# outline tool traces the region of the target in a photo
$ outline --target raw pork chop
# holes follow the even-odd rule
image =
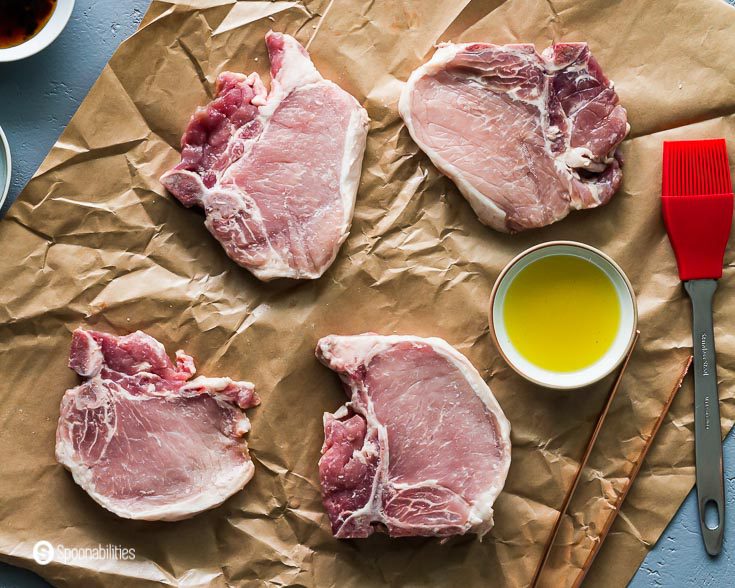
[[[271,64],[271,91],[267,92],[258,74],[222,73],[217,79],[215,100],[192,116],[182,140],[182,162],[160,178],[164,186],[186,206],[200,205],[206,212],[205,225],[233,260],[262,280],[278,278],[317,278],[330,266],[348,233],[352,218],[368,127],[367,113],[352,96],[330,81],[323,79],[300,44],[291,36],[270,32],[265,36]]]
[[[67,391],[62,399],[56,439],[56,459],[71,471],[75,481],[99,504],[121,517],[148,520],[179,520],[218,505],[245,485],[255,471],[243,437],[250,425],[243,410],[259,403],[252,384],[224,378],[191,377],[195,371],[193,359],[178,350],[174,366],[159,341],[139,331],[123,337],[78,329],[73,334],[69,365],[86,381]]]
[[[467,359],[441,339],[365,334],[354,336],[327,336],[318,342],[317,357],[340,376],[351,400],[334,414],[324,414],[325,440],[319,465],[323,499],[335,536],[339,538],[366,538],[377,527],[393,536],[446,536],[473,532],[481,536],[493,526],[493,504],[504,484],[511,460],[510,425],[487,385]]]
[[[500,46],[482,43],[441,45],[430,61],[413,72],[402,92],[399,109],[411,135],[440,171],[453,180],[482,222],[497,230],[511,232],[548,225],[563,218],[572,210],[596,207],[607,202],[617,190],[622,180],[621,160],[615,151],[629,130],[625,109],[620,105],[612,83],[604,75],[585,42],[555,44],[539,55],[531,44]]]

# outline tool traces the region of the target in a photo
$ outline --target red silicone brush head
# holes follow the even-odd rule
[[[664,141],[663,154],[662,198],[664,222],[676,256],[680,277],[683,281],[695,279],[717,279],[721,277],[724,253],[730,233],[733,211],[733,193],[725,139],[691,141]]]

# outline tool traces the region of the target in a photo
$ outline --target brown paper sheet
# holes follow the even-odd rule
[[[551,557],[544,586],[570,584],[577,575],[687,357],[690,344],[688,304],[661,221],[659,199],[661,140],[726,136],[735,162],[735,11],[719,0],[652,2],[647,0],[402,2],[177,0],[154,1],[138,32],[119,48],[73,119],[0,228],[0,374],[0,559],[33,569],[58,586],[316,586],[325,587],[526,585],[532,576],[610,381],[583,392],[555,393],[525,383],[499,359],[488,334],[487,307],[491,286],[502,266],[525,247],[551,239],[577,239],[607,251],[627,270],[639,297],[641,340]],[[338,541],[331,536],[320,501],[316,464],[322,439],[321,415],[345,401],[336,377],[316,362],[312,351],[320,335],[368,331],[442,336],[468,356],[489,383],[513,425],[513,461],[505,490],[496,503],[496,526],[483,543],[466,536],[442,544],[433,539]],[[355,95],[368,108],[372,124],[352,232],[333,267],[319,281],[260,283],[228,259],[203,226],[200,213],[182,208],[159,186],[158,175],[179,160],[176,147],[191,110],[207,101],[220,70],[258,71],[268,80],[263,34],[271,28],[293,34],[308,47],[321,72]],[[438,173],[410,139],[395,110],[401,84],[441,40],[511,42],[588,41],[629,112],[632,133],[622,147],[626,162],[624,187],[607,207],[576,214],[549,228],[509,237],[484,228],[450,182]],[[121,334],[141,328],[165,343],[169,351],[182,348],[196,357],[201,373],[253,380],[264,404],[252,412],[251,450],[257,468],[253,482],[220,507],[178,524],[124,521],[98,507],[54,460],[54,434],[60,397],[77,379],[65,366],[71,329],[80,324]],[[689,383],[682,390],[588,578],[589,586],[619,586],[629,579],[693,484],[692,394]],[[723,433],[735,420],[735,317],[726,303],[735,292],[735,248],[731,247],[717,297],[715,324],[720,366]],[[113,544],[136,549],[135,561],[79,561],[38,566],[32,559],[33,544],[41,538],[68,548]]]

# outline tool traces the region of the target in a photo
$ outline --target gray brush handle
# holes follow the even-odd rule
[[[692,302],[693,312],[693,345],[694,367],[696,483],[701,531],[707,553],[711,555],[720,554],[724,531],[724,492],[722,447],[712,310],[712,299],[717,286],[716,280],[708,279],[685,281],[684,286]],[[705,520],[705,508],[710,503],[716,506],[718,517],[717,526],[713,528],[708,527]]]

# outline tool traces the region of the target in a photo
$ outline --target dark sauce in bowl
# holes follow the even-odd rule
[[[20,45],[38,33],[46,24],[47,24],[58,0],[0,0],[0,49]]]

